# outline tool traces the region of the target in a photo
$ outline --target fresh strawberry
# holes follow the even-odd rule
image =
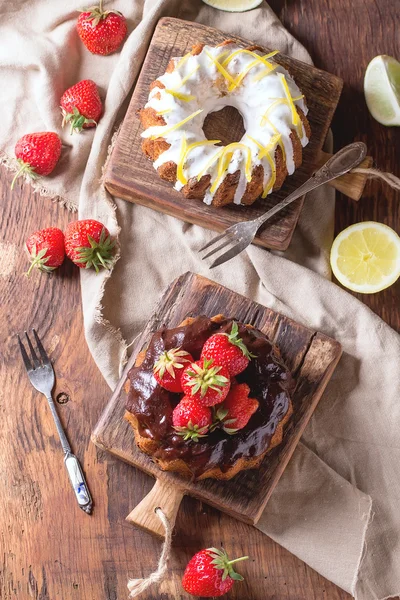
[[[178,434],[184,437],[184,440],[190,440],[198,443],[198,438],[206,437],[208,430],[212,423],[212,416],[211,409],[201,405],[194,399],[188,396],[184,396],[175,408],[173,412],[173,425]]]
[[[81,132],[83,128],[95,127],[102,113],[102,104],[97,87],[94,81],[90,80],[82,80],[65,91],[61,99],[60,104],[63,116],[62,126],[69,122],[71,134],[74,132]]]
[[[213,359],[203,359],[192,363],[186,368],[182,375],[181,381],[183,390],[185,394],[195,399],[203,406],[211,406],[220,403],[225,399],[230,387],[230,378],[228,368],[217,365],[213,366]]]
[[[64,235],[60,229],[53,227],[40,230],[33,233],[26,241],[26,246],[31,263],[30,267],[27,273],[28,277],[34,267],[44,272],[51,272],[62,264],[65,258]]]
[[[233,322],[230,334],[220,333],[212,335],[204,344],[201,355],[202,358],[213,359],[216,364],[227,367],[231,376],[235,376],[245,370],[250,360],[254,356],[249,352],[242,339],[238,337],[238,326],[236,322]]]
[[[93,267],[98,272],[101,266],[109,270],[112,263],[115,242],[111,237],[106,227],[101,223],[95,220],[89,219],[87,220],[81,220],[69,223],[65,232],[65,250],[67,255],[78,267],[87,269]]]
[[[259,402],[253,398],[249,398],[250,388],[246,383],[232,385],[230,390],[222,405],[218,409],[215,416],[214,423],[221,423],[223,430],[230,434],[234,434],[245,427],[253,414],[255,413],[259,406]]]
[[[174,348],[162,353],[154,365],[153,371],[156,381],[164,388],[172,392],[182,392],[181,378],[184,367],[193,362],[193,357],[187,352],[178,348]]]
[[[25,135],[17,141],[15,148],[15,154],[18,160],[20,167],[13,180],[11,186],[12,190],[18,177],[24,173],[28,175],[33,179],[50,174],[55,167],[60,157],[62,144],[61,140],[57,134],[53,132],[39,132]]]
[[[230,561],[225,551],[214,548],[209,548],[196,553],[189,562],[184,573],[182,580],[182,585],[185,591],[192,595],[208,598],[221,596],[228,592],[232,587],[235,581],[243,581],[243,577],[234,571],[233,565],[234,563],[248,559],[248,555],[243,557]]]
[[[113,10],[103,11],[103,0],[99,0],[99,6],[94,6],[89,8],[80,14],[77,24],[77,31],[82,41],[88,50],[94,54],[107,55],[117,50],[126,36],[127,30],[126,19],[119,11]]]

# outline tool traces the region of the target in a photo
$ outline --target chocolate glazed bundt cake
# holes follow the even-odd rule
[[[144,129],[142,149],[152,161],[160,177],[170,182],[187,197],[203,200],[207,205],[222,206],[231,203],[247,205],[281,187],[287,175],[291,175],[302,162],[302,147],[307,145],[311,132],[307,116],[308,110],[304,96],[288,72],[273,60],[278,51],[263,55],[258,47],[241,48],[229,40],[215,47],[196,45],[186,56],[171,59],[165,74],[152,83],[148,101],[139,114]],[[207,115],[226,106],[234,106],[243,117],[245,133],[240,141],[224,146],[219,146],[220,140],[208,140],[203,131],[203,124]]]
[[[294,380],[280,357],[278,350],[263,333],[251,326],[218,315],[212,318],[202,316],[187,319],[174,329],[161,329],[152,335],[148,348],[139,354],[126,382],[127,400],[125,417],[133,428],[136,443],[141,450],[152,457],[162,470],[178,472],[185,476],[198,479],[213,478],[224,480],[230,479],[242,470],[258,467],[267,453],[282,441],[284,426],[292,414],[291,394],[294,388]]]

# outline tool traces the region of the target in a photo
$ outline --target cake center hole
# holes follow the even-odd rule
[[[226,106],[221,110],[208,114],[203,125],[203,130],[206,137],[209,140],[217,139],[222,141],[217,145],[225,146],[231,143],[239,142],[245,133],[245,130],[242,116],[236,108],[230,106]]]

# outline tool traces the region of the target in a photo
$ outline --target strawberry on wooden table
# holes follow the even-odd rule
[[[193,357],[187,352],[179,348],[174,348],[165,351],[164,350],[155,363],[153,369],[154,376],[156,380],[163,388],[176,393],[182,392],[181,376],[185,367],[193,362]]]
[[[233,564],[248,559],[248,555],[237,559],[230,561],[226,553],[223,549],[219,550],[215,548],[208,548],[196,553],[189,562],[184,573],[182,580],[182,585],[185,591],[192,595],[208,598],[219,597],[227,593],[232,587],[236,581],[243,581],[243,577],[234,571]]]
[[[15,155],[20,166],[11,184],[11,189],[13,189],[15,182],[20,175],[27,174],[33,179],[43,176],[49,175],[54,169],[60,157],[62,144],[59,136],[53,132],[38,132],[25,135],[17,141],[15,148]]]
[[[227,368],[214,363],[213,359],[208,360],[204,358],[189,365],[184,371],[181,379],[183,391],[185,394],[196,399],[202,406],[212,406],[221,402],[225,399],[230,387],[230,379],[229,372]]]
[[[35,232],[26,240],[26,246],[31,264],[27,273],[28,277],[34,267],[43,272],[49,273],[54,270],[62,264],[65,258],[64,235],[61,230],[55,227],[50,227]]]
[[[258,400],[249,397],[250,389],[248,385],[244,383],[232,385],[230,390],[221,407],[218,407],[215,418],[216,423],[221,423],[223,430],[230,434],[234,434],[245,427],[253,414],[255,413],[259,406]]]
[[[204,344],[201,355],[202,358],[213,359],[215,363],[227,367],[231,376],[235,376],[245,370],[248,365],[250,360],[253,356],[249,351],[241,338],[239,338],[239,332],[237,323],[233,322],[230,334],[224,333],[218,333],[211,336]]]
[[[61,99],[60,104],[63,116],[63,126],[69,122],[71,133],[80,132],[84,129],[88,128],[95,127],[102,113],[102,104],[97,87],[94,81],[90,80],[82,80],[65,91]]]
[[[196,400],[188,396],[184,396],[173,411],[173,425],[178,434],[182,436],[186,442],[187,439],[198,443],[198,438],[206,437],[209,429],[212,423],[212,416],[211,409],[205,406],[200,405]]]
[[[114,10],[103,10],[103,0],[100,0],[99,5],[91,7],[80,14],[77,24],[77,30],[80,37],[85,46],[91,53],[101,55],[107,55],[115,51],[119,48],[127,34],[126,18],[118,11]]]
[[[94,268],[98,273],[100,266],[109,269],[112,263],[115,243],[106,227],[101,223],[92,219],[87,219],[69,223],[65,232],[65,250],[67,255],[78,267],[87,269]]]

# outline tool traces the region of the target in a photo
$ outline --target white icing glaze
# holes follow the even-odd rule
[[[253,55],[242,52],[235,55],[224,67],[227,75],[221,74],[211,56],[221,64],[240,48],[233,44],[220,47],[205,46],[199,55],[173,59],[176,69],[157,78],[166,88],[155,87],[150,93],[146,108],[150,107],[163,116],[166,125],[149,127],[142,134],[142,138],[163,137],[171,147],[162,153],[154,163],[155,170],[168,161],[178,164],[182,161],[184,145],[207,141],[202,127],[207,114],[220,110],[228,105],[236,108],[242,116],[246,133],[239,142],[251,150],[251,173],[255,166],[262,164],[264,171],[264,185],[268,193],[272,192],[271,180],[275,166],[274,154],[278,143],[284,148],[287,169],[290,176],[294,171],[293,148],[290,136],[292,130],[296,129],[303,147],[309,142],[303,126],[293,124],[293,115],[283,81],[286,81],[293,104],[307,114],[308,110],[297,85],[287,71],[270,58],[266,59],[273,69],[270,73],[267,65]],[[183,164],[183,176],[185,181],[203,174],[211,174],[211,184],[206,193],[204,202],[210,205],[223,176],[213,190],[212,185],[218,177],[218,167],[222,166],[218,160],[211,161],[221,150],[221,146],[206,144],[190,149]],[[240,170],[240,177],[233,202],[240,204],[247,185],[246,170],[247,150],[233,147],[230,162],[225,164],[224,175]],[[234,80],[248,68],[251,63],[255,63],[238,85],[231,90],[229,76]],[[170,129],[197,111],[202,111],[177,128]],[[270,145],[275,135],[275,140],[268,152],[270,161],[262,149]],[[179,191],[185,184],[178,179],[174,187]],[[277,131],[281,137],[277,140]]]

